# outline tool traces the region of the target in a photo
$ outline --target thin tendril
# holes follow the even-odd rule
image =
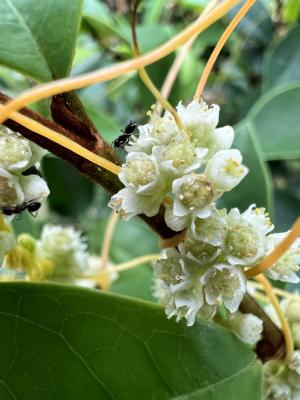
[[[106,228],[104,237],[100,259],[102,274],[96,282],[98,283],[102,290],[108,290],[110,286],[110,281],[109,277],[111,270],[108,265],[109,254],[112,240],[114,231],[118,221],[118,214],[114,211],[112,211],[109,218]]]
[[[240,9],[234,17],[226,29],[217,43],[203,71],[194,96],[198,100],[202,94],[208,78],[214,65],[214,64],[218,57],[223,47],[234,30],[239,23],[245,15],[255,2],[257,0],[247,0],[246,2]]]
[[[297,297],[297,294],[288,292],[284,290],[277,288],[273,287],[273,289],[274,293],[275,293],[281,297],[290,299],[293,298]],[[250,285],[257,289],[262,291],[264,290],[261,284],[257,282],[251,281]]]
[[[255,278],[264,288],[265,292],[274,308],[280,322],[282,331],[285,339],[286,347],[286,353],[285,360],[286,364],[290,363],[292,358],[294,349],[294,345],[292,335],[289,326],[285,317],[282,311],[279,303],[272,286],[266,277],[262,275],[260,275]]]
[[[114,231],[118,221],[118,214],[114,211],[112,211],[108,221],[107,226],[105,232],[102,249],[101,255],[101,259],[102,269],[105,270],[107,269],[107,265],[109,254],[112,239]]]
[[[70,139],[59,133],[24,115],[17,112],[13,112],[10,116],[11,119],[30,130],[52,141],[84,158],[105,169],[115,174],[118,174],[120,167],[113,163],[99,156],[92,152],[75,142]],[[0,111],[5,107],[0,104]]]
[[[215,22],[221,18],[230,10],[242,0],[226,0],[218,6],[200,21],[196,21],[167,42],[156,49],[146,54],[133,59],[76,77],[72,77],[58,80],[38,86],[25,92],[14,100],[10,101],[5,105],[0,113],[0,124],[8,118],[13,111],[17,111],[23,107],[29,104],[57,94],[85,87],[89,85],[102,82],[107,81],[134,70],[150,64],[166,56],[182,45],[193,36],[202,32]]]
[[[168,98],[173,86],[176,79],[180,70],[180,68],[186,58],[187,55],[195,40],[197,39],[198,35],[196,35],[183,45],[176,56],[176,57],[168,72],[161,89],[161,94],[164,98]],[[202,13],[196,21],[201,21],[205,15],[206,15],[215,7],[219,0],[211,0],[206,6]],[[162,108],[159,102],[157,102],[155,108],[157,113],[160,114],[162,110]]]
[[[272,252],[268,255],[255,267],[248,269],[245,273],[248,278],[254,277],[260,274],[265,271],[277,262],[282,256],[290,247],[298,237],[300,234],[300,218],[298,218],[292,227],[290,232],[287,235],[276,247]]]
[[[111,273],[116,272],[120,272],[131,269],[138,266],[151,262],[159,261],[158,260],[162,257],[158,254],[149,254],[142,256],[131,260],[127,262],[121,263],[112,268],[107,269]],[[101,279],[102,276],[108,272],[100,270],[97,274],[93,275],[83,275],[82,277],[88,278],[93,280],[98,281],[99,277]]]
[[[179,116],[176,111],[166,99],[161,94],[152,81],[150,77],[146,71],[144,67],[138,69],[139,76],[145,85],[149,90],[157,101],[161,104],[163,108],[169,111],[173,117],[179,129],[184,130],[184,126]],[[136,30],[137,12],[138,7],[140,3],[140,0],[135,0],[132,11],[132,21],[131,25],[134,49],[135,56],[140,56],[141,52],[139,47]]]

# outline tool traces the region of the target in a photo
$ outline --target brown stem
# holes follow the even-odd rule
[[[243,299],[240,305],[239,310],[245,313],[250,313],[255,315],[260,318],[263,322],[263,335],[262,339],[258,342],[255,350],[258,357],[264,362],[273,359],[284,359],[286,351],[285,343],[283,335],[281,331],[252,297],[248,294],[246,294]]]
[[[11,120],[7,120],[4,124],[11,129],[22,134],[23,136],[51,152],[77,169],[81,173],[103,187],[109,192],[115,194],[123,187],[117,176],[106,170],[100,168],[96,165],[86,160],[80,156],[62,147],[48,139],[36,133],[29,130],[23,126]],[[79,136],[76,131],[66,129],[59,124],[44,117],[28,108],[24,108],[20,112],[45,126],[64,135],[74,141],[117,164],[120,162],[111,147],[104,141],[98,133],[96,141],[91,133],[90,137],[86,130],[85,135]],[[164,238],[168,238],[173,236],[174,232],[167,227],[163,219],[164,208],[162,207],[158,215],[151,218],[141,214],[141,217],[157,234]],[[11,98],[0,92],[0,102],[5,103]],[[73,126],[75,130],[76,119],[68,124]],[[81,134],[85,128],[81,126]],[[62,114],[66,118],[67,112]],[[78,124],[82,123],[78,120]]]

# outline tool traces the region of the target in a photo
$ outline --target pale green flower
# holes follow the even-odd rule
[[[81,233],[72,227],[65,227],[57,225],[45,225],[42,231],[40,240],[37,241],[37,253],[39,257],[49,260],[54,266],[53,272],[51,278],[58,280],[69,280],[76,276],[80,271],[82,272],[87,268],[89,256],[87,252],[87,246],[81,236]]]
[[[256,345],[256,344],[262,337],[263,325],[263,321],[255,315],[251,314],[244,314],[238,311],[234,313],[229,315],[227,320],[229,328],[244,342],[252,346]]]
[[[194,218],[191,223],[190,231],[193,236],[197,239],[210,244],[214,246],[222,246],[224,241],[225,236],[227,231],[226,220],[226,210],[222,209],[218,210],[214,208],[211,214],[208,218]]]
[[[208,271],[201,277],[200,281],[204,288],[205,299],[208,304],[213,305],[217,305],[223,303],[224,305],[231,313],[236,312],[243,297],[246,292],[246,278],[242,270],[239,268],[224,264],[216,264],[208,269]]]
[[[0,167],[4,168],[10,172],[22,171],[28,167],[32,154],[31,148],[28,140],[24,139],[21,135],[16,133],[5,127],[1,126],[0,129]]]
[[[248,173],[248,169],[242,163],[242,158],[241,154],[239,150],[233,149],[228,150],[221,150],[214,154],[212,158],[208,162],[206,167],[205,172],[209,181],[216,191],[225,192],[232,190],[236,186],[237,186],[246,175]]]
[[[181,230],[189,225],[192,218],[205,218],[209,217],[212,211],[213,201],[216,199],[212,188],[209,182],[205,178],[205,176],[195,173],[191,173],[173,181],[172,192],[174,195],[174,200],[172,209],[168,208],[166,210],[165,221],[170,228],[176,231]]]
[[[24,195],[24,201],[27,202],[35,201],[40,203],[46,199],[49,196],[50,192],[47,184],[43,178],[37,175],[33,174],[32,175],[24,176],[20,176],[20,182]]]
[[[242,215],[237,208],[231,209],[227,217],[227,230],[224,242],[224,252],[229,263],[233,265],[240,265],[251,266],[256,264],[265,254],[266,235],[273,227],[270,222],[269,217],[265,214],[264,209],[259,209],[255,208],[255,205],[251,205]]]
[[[271,278],[271,279],[283,281],[283,282],[298,283],[300,280],[296,272],[299,271],[300,257],[300,239],[297,239],[292,245],[274,265],[266,270],[265,274]],[[266,254],[270,253],[284,238],[288,233],[288,232],[284,233],[279,233],[271,234],[267,237],[266,248]]]

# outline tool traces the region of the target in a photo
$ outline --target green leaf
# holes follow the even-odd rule
[[[284,3],[283,18],[285,22],[296,22],[299,20],[300,12],[300,4],[298,0],[288,0]]]
[[[82,0],[45,0],[41,1],[31,0],[2,0],[0,3],[0,64],[14,69],[41,81],[48,81],[54,78],[60,78],[65,76],[69,73],[75,49],[76,39],[80,24]]]
[[[245,121],[236,128],[235,133],[235,139],[233,147],[238,148],[241,152],[243,156],[243,162],[249,169],[249,173],[236,188],[229,192],[224,194],[223,199],[227,208],[237,207],[241,210],[248,208],[250,204],[254,203],[259,207],[266,207],[269,212],[272,212],[273,201],[272,198],[272,190],[270,174],[267,165],[263,159],[260,145],[249,122]]]
[[[300,214],[300,201],[293,193],[288,190],[284,190],[276,189],[274,194],[275,194],[274,200],[275,210],[275,218],[274,222],[275,224],[276,230],[280,232],[289,230],[297,218]]]
[[[281,84],[300,81],[300,48],[299,44],[300,32],[300,25],[289,31],[287,33],[284,37],[282,37],[273,44],[270,47],[264,58],[263,67],[263,90],[265,91]]]
[[[79,174],[73,167],[61,160],[55,157],[47,157],[49,156],[43,158],[42,162],[43,168],[43,172],[50,190],[50,195],[48,199],[48,203],[53,211],[68,217],[77,217],[85,211],[93,200],[94,186],[85,176]]]
[[[191,327],[167,319],[161,307],[148,303],[86,289],[60,285],[20,283],[0,283],[0,349],[1,353],[0,366],[0,400],[38,400],[42,399],[87,400],[167,399],[188,400],[223,400],[228,399],[261,400],[261,368],[252,352],[229,332],[208,322],[200,322]]]
[[[268,92],[257,101],[249,113],[248,117],[251,122],[260,141],[265,159],[271,160],[299,158],[300,154],[300,114],[299,110],[300,98],[300,83],[294,84],[283,85]]]
[[[123,39],[122,37],[122,33],[125,21],[124,21],[119,17],[117,18],[113,16],[108,7],[104,2],[100,2],[96,0],[84,0],[83,13],[83,18],[98,34],[101,39],[112,35],[116,35]]]

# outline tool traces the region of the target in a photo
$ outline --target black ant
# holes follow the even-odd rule
[[[21,213],[27,209],[30,213],[34,213],[34,212],[38,211],[41,206],[41,204],[40,202],[32,201],[28,201],[30,202],[25,202],[19,205],[13,206],[6,206],[2,207],[2,213],[7,216],[10,216]]]
[[[124,146],[128,144],[131,136],[134,132],[138,125],[137,122],[131,120],[127,126],[123,129],[121,130],[122,134],[116,139],[115,139],[113,143],[115,147],[120,148],[124,148]]]

